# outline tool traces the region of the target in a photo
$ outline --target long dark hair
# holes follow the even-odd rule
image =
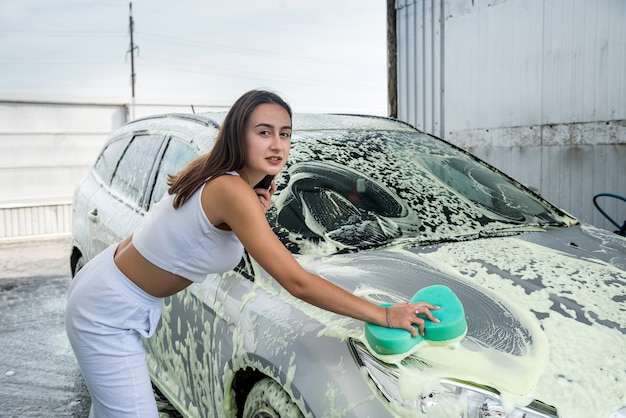
[[[273,92],[262,90],[252,90],[243,94],[233,105],[227,114],[220,128],[213,146],[209,152],[194,159],[182,170],[177,174],[168,176],[168,194],[175,194],[174,207],[178,208],[187,201],[196,190],[210,178],[214,178],[222,175],[229,171],[239,170],[245,166],[245,128],[250,115],[260,104],[278,104],[286,110],[291,118],[292,114],[290,106],[280,97]]]

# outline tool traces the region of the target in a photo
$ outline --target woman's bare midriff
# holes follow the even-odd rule
[[[147,293],[153,296],[162,298],[173,295],[184,289],[190,285],[192,281],[164,270],[156,266],[144,258],[135,248],[132,243],[132,236],[130,236],[119,243],[115,253],[114,261],[119,270],[130,280]]]

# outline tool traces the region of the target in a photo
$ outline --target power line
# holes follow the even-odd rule
[[[312,63],[325,63],[334,64],[332,63],[345,64],[351,62],[347,60],[333,59],[329,58],[300,55],[292,53],[287,54],[283,54],[271,51],[238,47],[234,46],[208,42],[186,39],[172,37],[142,32],[137,34],[143,39],[152,40],[186,46],[209,50],[213,51],[218,50],[246,55],[250,55],[272,57],[295,61],[308,61]]]
[[[82,38],[86,36],[95,38],[100,37],[122,37],[123,34],[113,31],[79,31],[75,30],[67,31],[56,30],[36,31],[12,30],[0,30],[0,36],[9,35],[16,35],[26,37],[43,37],[47,38],[54,37],[59,37]]]

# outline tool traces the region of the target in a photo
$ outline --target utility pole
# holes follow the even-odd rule
[[[388,68],[387,74],[388,88],[388,116],[394,118],[398,118],[397,89],[397,38],[396,17],[395,0],[387,0],[387,52],[388,56],[387,60]]]
[[[134,29],[134,25],[132,13],[132,1],[129,4],[129,21],[130,43],[130,48],[127,54],[130,53],[131,61],[131,74],[132,96],[132,119],[136,118],[135,117],[135,78],[134,57],[135,51],[139,47],[134,45],[133,35]]]

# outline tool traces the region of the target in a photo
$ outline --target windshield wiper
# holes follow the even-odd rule
[[[494,228],[486,228],[478,232],[478,236],[482,238],[487,237],[502,236],[513,235],[528,232],[540,232],[564,227],[568,226],[562,222],[552,221],[554,222],[536,223],[530,223]]]
[[[388,245],[402,245],[408,247],[417,247],[457,242],[470,241],[482,238],[490,238],[502,236],[511,236],[531,232],[542,232],[569,226],[565,222],[551,221],[550,222],[536,223],[514,224],[504,225],[500,224],[499,227],[487,227],[481,230],[477,230],[474,232],[456,235],[451,235],[434,238],[427,238],[426,236],[400,237],[390,241]]]

